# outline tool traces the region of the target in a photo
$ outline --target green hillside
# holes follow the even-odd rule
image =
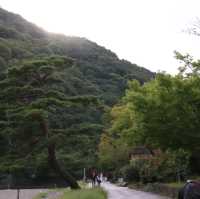
[[[48,33],[34,25],[28,22],[20,16],[6,11],[0,8],[0,51],[1,69],[5,64],[12,65],[24,59],[30,59],[37,57],[56,55],[68,56],[74,59],[75,63],[73,70],[69,72],[72,80],[68,86],[67,91],[70,95],[85,94],[94,94],[99,96],[109,104],[114,104],[122,94],[126,85],[127,79],[136,79],[141,82],[145,82],[152,78],[153,73],[146,69],[138,66],[127,61],[118,59],[116,54],[84,38],[74,37],[67,37],[67,36]],[[73,76],[72,73],[76,73]]]

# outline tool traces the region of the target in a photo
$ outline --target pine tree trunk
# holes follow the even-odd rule
[[[49,163],[52,168],[63,180],[67,182],[72,189],[78,189],[80,188],[78,184],[74,178],[66,171],[63,171],[58,162],[56,158],[55,145],[55,143],[50,143],[48,146],[48,159]],[[40,126],[43,132],[45,137],[48,139],[49,133],[49,131],[47,123],[44,119],[40,117]]]
[[[57,158],[56,160],[55,149],[55,144],[50,144],[48,147],[48,158],[50,166],[52,167],[57,174],[69,184],[72,189],[78,189],[80,188],[78,184],[74,178],[67,172],[65,170],[65,172],[63,171],[58,163]]]

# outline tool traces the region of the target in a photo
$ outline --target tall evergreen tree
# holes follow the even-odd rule
[[[48,153],[48,160],[49,164],[56,172],[61,177],[70,185],[70,187],[75,189],[79,187],[75,179],[67,172],[62,169],[59,164],[56,157],[56,145],[58,140],[62,140],[63,133],[66,131],[66,126],[58,121],[57,116],[64,113],[69,107],[89,104],[96,101],[96,99],[92,97],[79,97],[67,98],[63,91],[62,80],[62,73],[66,66],[70,66],[73,64],[72,60],[62,57],[52,57],[26,62],[19,66],[10,68],[7,75],[0,83],[1,95],[0,94],[1,127],[1,136],[9,142],[10,144],[7,150],[7,155],[6,162],[9,158],[13,165],[20,167],[24,165],[29,156],[36,155],[42,150],[47,149]]]

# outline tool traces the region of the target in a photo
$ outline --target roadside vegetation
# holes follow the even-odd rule
[[[68,190],[64,192],[63,196],[62,196],[58,199],[106,199],[107,197],[107,195],[105,191],[104,191],[100,188],[96,188],[92,189],[88,189],[74,190]]]
[[[76,190],[64,189],[60,189],[57,191],[62,192],[60,197],[58,198],[60,199],[95,199],[107,199],[107,194],[104,190],[100,188],[96,188],[90,189],[82,188],[84,189]],[[48,192],[46,192],[38,194],[34,199],[42,199],[46,198],[51,191],[53,192],[56,190],[51,190]]]
[[[199,134],[200,124],[199,120],[200,116],[200,86],[200,60],[195,60],[189,55],[182,55],[176,51],[176,57],[183,64],[179,69],[179,74],[174,76],[164,73],[157,74],[155,78],[147,83],[141,85],[138,81],[134,80],[129,82],[129,87],[126,91],[125,95],[118,104],[114,106],[106,116],[108,122],[107,128],[101,137],[101,141],[99,145],[99,158],[101,166],[110,170],[114,179],[122,177],[129,182],[142,183],[144,184],[157,182],[166,183],[186,181],[186,179],[191,179],[191,176],[200,175],[200,161]],[[139,146],[143,146],[144,149],[150,152],[145,154],[141,151],[137,154],[130,152]]]

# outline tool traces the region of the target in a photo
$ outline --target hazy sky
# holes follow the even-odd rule
[[[0,0],[0,4],[3,8],[21,15],[30,21],[51,32],[63,33],[67,35],[71,35],[85,37],[115,52],[121,58],[123,58],[154,71],[166,71],[172,74],[175,73],[179,64],[174,58],[173,50],[177,50],[183,53],[189,52],[194,56],[200,58],[200,37],[192,36],[183,32],[183,30],[188,28],[192,23],[196,17],[200,17],[200,0]]]

